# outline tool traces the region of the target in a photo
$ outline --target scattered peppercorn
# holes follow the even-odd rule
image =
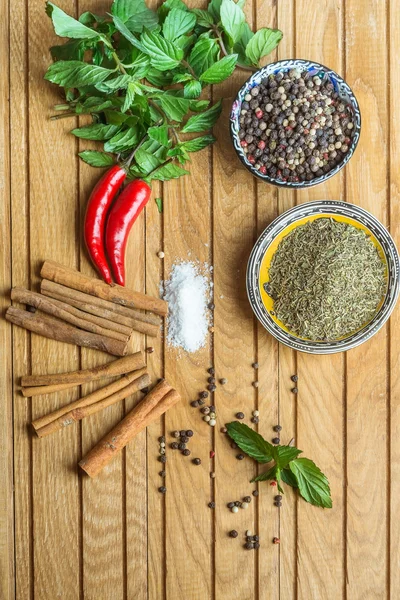
[[[214,458],[215,456],[215,452],[216,451],[212,450],[210,452],[210,458]]]
[[[235,502],[229,502],[227,505],[227,507],[231,509],[232,508],[235,506]]]
[[[245,548],[249,550],[254,548],[254,544],[252,542],[248,542],[245,544]]]
[[[298,376],[296,375],[292,375],[291,378],[292,381],[296,383],[297,383],[298,379]]]
[[[166,477],[166,472],[167,471],[163,470],[159,472],[159,476],[164,477],[162,478]]]
[[[272,443],[275,444],[279,444],[280,442],[280,438],[276,437],[272,439]]]
[[[255,361],[252,365],[253,368],[257,370],[259,368],[259,364],[256,362]]]
[[[282,496],[280,495],[276,495],[274,498],[275,501],[282,501]]]
[[[276,432],[280,432],[282,429],[283,428],[279,425],[275,425],[273,428],[274,431]]]
[[[255,542],[254,545],[254,549],[258,549],[260,548],[260,544],[259,542]]]
[[[188,449],[184,449],[182,452],[183,455],[185,456],[189,456],[191,453],[192,452]]]
[[[216,380],[215,377],[209,377],[208,379],[208,383],[213,384],[217,381]]]
[[[209,414],[210,412],[210,408],[207,406],[203,406],[205,407],[201,408],[200,412],[205,415]]]
[[[205,400],[201,398],[197,401],[199,406],[203,406],[205,404]]]
[[[253,496],[255,497],[259,496],[259,492],[258,490],[254,490],[252,493]]]
[[[180,432],[178,431],[174,431],[173,433],[172,431],[172,436],[176,438],[179,438],[180,436]]]
[[[216,505],[215,502],[212,501],[208,503],[208,507],[212,509],[214,509]]]
[[[243,460],[245,458],[244,454],[240,454],[242,453],[239,454],[235,457],[239,460]]]
[[[167,490],[165,486],[161,486],[158,488],[160,493],[165,494]]]
[[[237,412],[236,414],[236,418],[242,420],[246,417],[245,416],[243,412]]]
[[[297,394],[298,393],[298,389],[297,387],[293,387],[291,390],[291,391],[293,394]]]
[[[208,370],[208,373],[213,376],[214,374],[215,376],[215,369],[214,367],[210,367]]]
[[[227,383],[227,379],[225,378],[221,378],[220,380],[220,384],[222,385],[226,385]]]
[[[251,497],[249,496],[247,496],[243,498],[243,501],[247,503],[250,503],[251,501]]]
[[[214,405],[210,405],[210,407],[209,405],[210,411],[215,413],[216,411],[216,407]]]
[[[259,419],[258,417],[254,417],[254,415],[251,419],[251,422],[255,424],[258,424],[259,423]]]
[[[241,504],[241,508],[243,509],[247,509],[249,506],[250,505],[246,502],[242,502]]]
[[[191,437],[193,437],[194,433],[192,430],[187,430],[186,432],[186,436],[190,438]]]
[[[167,461],[167,459],[165,455],[161,455],[160,457],[159,455],[159,461],[162,463],[166,463]]]
[[[259,413],[260,414],[258,410],[254,410],[252,413],[253,416],[255,417],[259,417]]]
[[[229,532],[229,536],[233,538],[237,538],[238,536],[238,532],[236,530],[232,530]]]
[[[253,538],[254,541],[259,541],[259,536],[258,535],[254,535]]]
[[[273,543],[276,544],[280,544],[280,539],[276,537],[273,538]]]
[[[258,388],[259,387],[259,383],[258,381],[254,381],[253,383],[252,381],[252,384],[254,388]]]
[[[204,399],[208,397],[209,396],[208,392],[204,390],[205,391],[200,392],[200,398]]]
[[[236,513],[240,510],[239,509],[237,506],[233,506],[231,509],[231,512]]]
[[[195,400],[190,403],[192,407],[196,407],[195,408],[199,406],[199,401],[197,400]]]
[[[154,352],[154,348],[152,347],[148,347],[147,349],[146,347],[146,352],[150,354]]]
[[[179,444],[177,443],[179,442],[172,442],[170,445],[171,449],[178,449]]]
[[[185,436],[181,436],[180,439],[181,442],[186,444],[187,443],[189,442],[189,436],[188,438],[185,434]]]
[[[216,475],[215,472],[210,472],[210,478],[213,478],[211,479],[215,478]]]
[[[211,384],[207,386],[207,388],[210,392],[214,392],[216,390],[216,386],[215,384]]]
[[[182,442],[181,441],[178,445],[178,449],[181,450],[185,450],[186,448],[186,444]]]
[[[241,506],[241,502],[239,501],[235,501],[235,506],[240,507]]]
[[[278,507],[281,507],[282,506],[282,502],[274,502],[274,505]]]
[[[192,462],[196,465],[200,465],[201,463],[201,459],[199,458],[194,458]]]
[[[161,443],[165,443],[165,438],[164,436],[160,436],[158,439],[159,442]]]
[[[186,435],[186,430],[180,430],[179,434],[181,438],[182,437]]]
[[[270,486],[276,486],[277,484],[278,483],[274,480],[270,482]]]
[[[230,445],[231,448],[233,449],[237,449],[238,447],[236,443],[234,442],[233,441]]]
[[[221,433],[226,434],[228,430],[227,429],[226,427],[221,427],[220,430]]]
[[[214,310],[215,308],[215,304],[213,303],[209,303],[208,306],[209,310]]]

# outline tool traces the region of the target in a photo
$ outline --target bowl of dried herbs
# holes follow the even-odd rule
[[[294,207],[281,215],[268,226],[257,241],[250,255],[247,271],[247,289],[250,303],[258,319],[275,338],[293,349],[315,354],[327,354],[349,350],[369,339],[385,324],[395,306],[400,290],[400,265],[399,254],[394,242],[387,230],[371,213],[357,206],[339,201],[316,201]]]

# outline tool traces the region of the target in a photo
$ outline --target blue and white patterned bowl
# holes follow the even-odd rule
[[[323,182],[337,173],[345,166],[352,156],[358,143],[361,129],[361,117],[358,103],[350,87],[337,73],[321,64],[311,61],[299,59],[277,61],[267,65],[256,72],[248,79],[239,91],[231,109],[230,120],[230,131],[234,147],[239,158],[244,165],[252,174],[261,179],[276,186],[295,189],[311,187]],[[285,72],[292,69],[307,70],[310,75],[319,75],[330,80],[339,96],[349,106],[353,113],[354,123],[354,132],[349,149],[341,163],[327,173],[310,181],[287,182],[260,173],[253,165],[249,163],[241,146],[238,134],[240,129],[239,122],[241,107],[245,95],[254,87],[271,74],[275,74],[281,71]]]
[[[385,227],[369,212],[353,204],[339,201],[316,201],[299,205],[285,212],[277,218],[266,228],[257,241],[252,251],[248,262],[246,280],[248,297],[254,313],[263,326],[279,341],[295,350],[316,354],[331,354],[348,350],[357,346],[371,338],[385,323],[395,307],[400,292],[400,261],[398,251],[392,238]],[[308,220],[323,216],[349,222],[367,232],[377,247],[386,268],[387,289],[373,319],[345,338],[335,341],[315,341],[299,338],[286,329],[277,319],[273,309],[273,301],[268,295],[266,283],[266,259],[273,251],[272,244],[277,245],[279,239],[295,227]]]

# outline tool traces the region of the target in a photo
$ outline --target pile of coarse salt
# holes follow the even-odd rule
[[[192,262],[181,262],[172,266],[169,280],[164,282],[164,299],[169,303],[169,311],[167,321],[167,341],[171,346],[182,349],[190,353],[195,352],[205,346],[208,330],[208,324],[207,303],[210,291],[210,285],[206,276],[202,275],[197,265]]]

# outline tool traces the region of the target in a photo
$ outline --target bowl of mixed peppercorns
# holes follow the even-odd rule
[[[235,149],[241,161],[252,174],[267,182],[281,187],[298,188],[313,186],[326,180],[340,171],[351,158],[359,140],[361,124],[359,105],[351,89],[339,75],[321,64],[305,60],[293,59],[271,63],[253,74],[240,89],[231,110],[230,121],[231,135]]]

